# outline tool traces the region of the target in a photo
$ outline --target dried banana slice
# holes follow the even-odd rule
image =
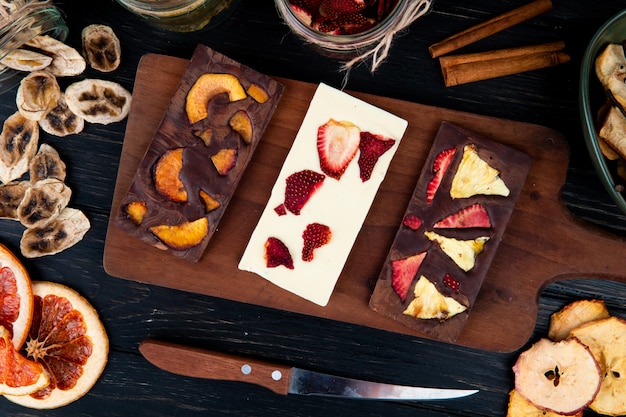
[[[63,182],[56,179],[52,178],[40,181],[30,187],[25,193],[23,200],[19,205],[17,211],[18,218],[21,223],[28,228],[42,227],[57,217],[68,204],[72,193],[70,188],[66,186]]]
[[[119,84],[114,82],[97,79],[87,79],[70,85],[65,92],[67,104],[72,112],[83,118],[88,122],[92,123],[107,124],[123,120],[129,113],[131,101],[131,94]]]
[[[49,66],[52,62],[52,57],[46,55],[38,52],[19,48],[8,53],[0,62],[7,67],[21,71],[36,71],[41,70]]]
[[[90,222],[81,210],[67,207],[53,221],[42,227],[27,229],[23,234],[20,243],[20,247],[22,255],[28,258],[32,258],[56,254],[74,245],[79,242],[90,228]]]
[[[5,184],[11,181],[19,178],[28,171],[29,165],[37,150],[39,135],[39,128],[37,122],[25,118],[20,112],[16,112],[7,119],[4,123],[2,132],[0,135],[0,181]]]
[[[119,67],[121,56],[121,52],[120,41],[113,31],[111,27],[99,24],[93,24],[84,28],[81,35],[82,41],[83,54],[91,67],[102,72],[111,72]]]
[[[29,181],[14,181],[0,186],[0,218],[18,220],[17,209],[24,196],[25,192],[30,186]]]
[[[55,76],[46,71],[34,71],[23,78],[18,89],[17,94],[16,101],[18,109],[22,115],[28,119],[35,120],[39,120],[43,118],[48,111],[55,107],[62,93]]]
[[[73,134],[80,133],[84,128],[84,119],[72,112],[67,104],[65,97],[65,94],[62,94],[58,101],[56,106],[49,111],[39,122],[40,127],[46,132],[52,135],[63,137]]]
[[[26,45],[44,52],[48,55],[52,57],[52,61],[50,65],[47,69],[56,76],[73,76],[81,74],[86,68],[86,61],[77,50],[69,46],[62,42],[47,35],[41,35],[35,37],[26,43]]]
[[[34,184],[35,183],[50,178],[56,179],[60,181],[64,181],[66,177],[66,165],[61,159],[57,151],[51,146],[47,144],[42,144],[34,158],[32,160],[29,167],[29,172],[30,182]]]

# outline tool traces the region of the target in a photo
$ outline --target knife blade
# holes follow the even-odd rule
[[[139,347],[141,354],[152,364],[169,372],[190,377],[251,383],[265,387],[276,393],[284,395],[291,394],[385,400],[441,400],[465,397],[476,393],[478,390],[428,388],[379,383],[336,376],[236,355],[202,349],[154,340],[144,340]]]

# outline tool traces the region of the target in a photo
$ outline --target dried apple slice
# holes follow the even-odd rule
[[[223,73],[208,73],[200,76],[191,88],[187,95],[185,108],[188,119],[192,124],[204,119],[208,116],[208,102],[216,96],[223,93],[228,93],[228,97],[231,102],[241,100],[247,97],[245,90],[237,77],[231,74]]]
[[[509,394],[509,402],[506,417],[561,417],[564,415],[549,411],[543,410],[535,406],[523,397],[514,389]],[[573,417],[583,417],[583,411],[574,414]]]
[[[199,219],[174,225],[159,225],[148,228],[162,243],[171,248],[177,250],[183,250],[191,248],[201,243],[208,233],[208,219],[204,216]]]
[[[575,338],[571,338],[558,342],[553,342],[545,338],[540,340],[520,355],[513,368],[515,375],[515,390],[534,405],[539,408],[561,414],[570,415],[576,414],[591,404],[599,390],[602,379],[600,367],[588,347]]]
[[[468,308],[453,298],[445,296],[439,292],[433,283],[426,277],[422,275],[415,286],[414,293],[415,297],[404,311],[403,314],[422,319],[433,319],[446,320],[466,310]]]
[[[486,236],[482,236],[472,240],[459,240],[452,238],[442,236],[432,231],[429,231],[424,234],[430,240],[438,243],[443,252],[463,270],[467,272],[474,267],[476,258],[483,250],[485,244],[490,238]]]
[[[554,341],[559,341],[567,338],[573,329],[587,322],[610,317],[609,313],[603,301],[595,299],[593,300],[577,300],[567,305],[559,311],[552,314],[550,319],[548,337]]]
[[[491,166],[479,156],[475,145],[471,144],[465,146],[463,156],[456,173],[453,178],[450,191],[450,195],[453,199],[460,198],[467,198],[478,194],[485,195],[493,195],[508,196],[510,191],[504,182],[500,177],[500,172]]]
[[[240,135],[246,144],[250,144],[252,140],[253,134],[253,128],[251,119],[247,112],[243,110],[237,110],[229,120],[229,124],[232,129]]]
[[[626,320],[616,317],[607,318],[586,323],[572,330],[570,335],[586,345],[597,360],[603,376],[599,392],[589,407],[597,413],[605,415],[616,416],[626,414]]]
[[[167,151],[159,158],[155,166],[153,175],[156,190],[163,196],[172,201],[182,203],[188,201],[188,194],[185,186],[180,177],[180,172],[183,166],[183,156],[184,148],[176,148]]]

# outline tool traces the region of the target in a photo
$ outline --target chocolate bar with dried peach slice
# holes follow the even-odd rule
[[[409,327],[438,339],[451,342],[455,340],[465,323],[494,257],[529,171],[531,158],[521,151],[444,121],[436,137],[402,221],[381,271],[370,301],[370,307],[379,313],[399,321]]]
[[[115,216],[115,226],[145,242],[191,262],[196,262],[200,259],[217,227],[278,104],[284,88],[282,84],[203,45],[198,45],[162,120],[142,160]]]

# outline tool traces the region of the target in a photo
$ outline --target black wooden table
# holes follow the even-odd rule
[[[132,282],[108,276],[103,267],[103,255],[108,219],[125,129],[125,122],[106,126],[89,124],[83,133],[65,138],[43,137],[61,153],[68,166],[68,184],[73,189],[72,205],[85,211],[93,226],[81,243],[59,255],[24,261],[33,279],[61,282],[81,292],[99,312],[110,337],[111,350],[108,364],[100,380],[85,398],[61,409],[37,413],[0,399],[0,413],[9,416],[144,416],[211,416],[216,415],[267,416],[489,416],[504,415],[513,380],[511,367],[520,352],[492,353],[348,324]],[[583,52],[594,31],[606,20],[626,6],[626,0],[568,1],[555,0],[554,10],[465,49],[467,53],[564,39],[573,61],[558,67],[445,89],[437,62],[429,57],[428,46],[456,32],[525,3],[515,0],[470,2],[457,0],[435,0],[432,11],[395,40],[390,57],[374,75],[363,65],[353,70],[346,88],[424,104],[543,125],[560,131],[569,141],[572,156],[562,199],[574,214],[620,235],[626,234],[626,220],[607,195],[593,169],[584,144],[578,110],[578,75]],[[57,0],[70,29],[68,43],[79,46],[82,27],[96,22],[111,26],[121,40],[123,51],[122,67],[108,76],[89,71],[83,75],[115,80],[131,90],[140,58],[148,52],[188,58],[200,42],[264,73],[314,83],[322,81],[339,87],[343,77],[337,62],[317,54],[287,30],[270,0],[243,0],[230,18],[214,30],[190,34],[173,33],[153,28],[111,0],[77,1]],[[414,403],[369,402],[276,395],[262,388],[231,382],[216,382],[175,376],[155,368],[138,353],[138,344],[149,337],[202,347],[268,358],[288,364],[347,376],[402,384],[481,389],[479,394],[460,400]],[[549,315],[568,302],[582,297],[602,297],[613,314],[626,317],[626,288],[621,284],[580,279],[551,285],[543,291],[535,332],[529,342],[546,335]],[[22,228],[18,222],[1,221],[0,241],[18,253]],[[4,119],[15,111],[15,89],[0,96],[0,116]]]

